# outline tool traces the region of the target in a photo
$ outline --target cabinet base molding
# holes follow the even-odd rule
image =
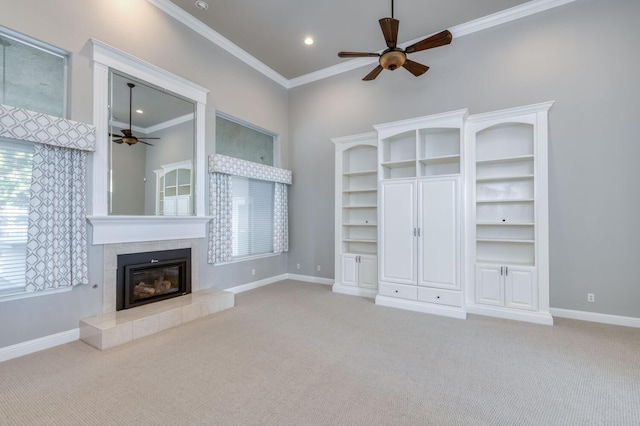
[[[553,318],[550,313],[530,311],[532,312],[509,310],[502,308],[496,308],[488,306],[484,306],[473,303],[467,303],[466,309],[467,313],[487,316],[533,323],[545,325],[553,325]]]
[[[335,293],[345,294],[348,295],[364,297],[374,299],[378,293],[377,290],[371,289],[366,289],[358,287],[351,286],[347,286],[337,283],[332,286],[332,291]]]
[[[439,305],[430,303],[411,300],[405,300],[392,297],[378,295],[375,299],[376,305],[391,307],[418,312],[444,316],[459,319],[466,319],[467,312],[461,308],[456,307]]]

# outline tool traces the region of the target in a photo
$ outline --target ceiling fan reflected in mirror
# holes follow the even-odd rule
[[[135,86],[135,84],[129,82],[127,85],[130,89],[129,100],[129,129],[125,129],[121,130],[122,135],[114,134],[109,134],[113,142],[120,144],[125,143],[130,146],[135,144],[139,142],[150,146],[154,145],[141,139],[161,139],[156,137],[137,137],[132,134],[132,91]]]
[[[400,67],[403,67],[417,77],[425,73],[430,67],[408,59],[407,54],[421,51],[450,44],[452,40],[452,35],[447,29],[441,32],[426,38],[409,46],[404,49],[397,47],[399,20],[394,19],[394,2],[391,0],[391,18],[383,18],[379,20],[380,26],[388,48],[381,53],[353,52],[342,51],[337,54],[341,58],[374,57],[379,57],[379,64],[376,68],[363,78],[364,81],[374,80],[381,72],[384,69],[392,71]]]

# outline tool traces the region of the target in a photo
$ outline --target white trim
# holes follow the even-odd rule
[[[378,291],[374,289],[367,289],[359,287],[350,286],[346,286],[338,283],[334,283],[331,290],[335,293],[368,298],[375,299],[378,293]]]
[[[206,225],[212,218],[207,216],[88,216],[87,219],[93,227],[93,245],[155,241],[191,239],[206,238]]]
[[[146,128],[137,126],[131,126],[131,130],[139,133],[148,134],[152,133],[174,126],[193,120],[195,117],[193,113],[188,114],[171,119]],[[124,129],[129,129],[129,124],[122,122],[113,120],[109,122],[110,126],[120,127]]]
[[[0,349],[0,362],[37,352],[57,346],[79,340],[80,329],[78,328],[50,335],[24,342],[1,348]]]
[[[375,304],[377,305],[396,308],[406,310],[449,317],[459,319],[466,319],[466,312],[461,308],[451,306],[439,305],[417,301],[377,295],[375,298]]]
[[[233,264],[260,259],[279,256],[285,253],[277,253],[269,252],[265,253],[235,258],[231,260],[223,262],[219,262],[212,265],[215,267],[228,265]]]
[[[202,36],[228,52],[282,86],[289,89],[337,75],[346,72],[377,62],[377,58],[356,58],[313,72],[291,79],[287,79],[202,22],[168,0],[148,0],[150,3]],[[523,18],[573,2],[578,0],[533,0],[526,3],[449,28],[454,39],[468,35]],[[425,36],[400,44],[398,46],[404,48],[425,38]]]
[[[471,314],[483,315],[505,319],[528,322],[545,325],[553,325],[553,318],[550,313],[531,311],[524,311],[507,310],[501,307],[495,308],[487,306],[480,306],[476,304],[467,303],[466,311]]]
[[[225,289],[224,290],[235,294],[240,293],[261,287],[286,280],[292,280],[312,283],[326,285],[333,285],[334,281],[330,279],[286,273],[283,274],[248,283]]]
[[[325,278],[310,276],[294,274],[287,274],[287,279],[317,284],[328,285],[334,285],[334,279]]]
[[[573,310],[558,308],[550,308],[551,314],[556,317],[572,319],[592,322],[630,327],[640,328],[640,318],[599,313]]]
[[[153,229],[152,236],[156,231],[166,234],[172,234],[159,239],[204,238],[206,234],[203,226],[201,231],[196,232],[192,226],[198,221],[206,222],[210,219],[205,217],[205,178],[206,174],[205,135],[205,113],[207,97],[209,90],[205,88],[97,40],[90,39],[93,47],[94,91],[94,103],[93,114],[96,131],[96,150],[93,155],[92,196],[89,212],[93,220],[95,237],[96,225],[104,225],[110,220],[115,223],[107,227],[115,230],[115,225],[123,223],[123,218],[108,215],[109,210],[108,205],[108,135],[109,69],[117,70],[143,80],[196,102],[196,148],[194,164],[195,170],[195,216],[191,222],[184,218],[176,219],[175,215],[166,217],[172,222],[164,222],[171,231]],[[139,229],[130,228],[134,233],[126,236],[123,231],[116,232],[124,237],[119,241],[107,237],[105,241],[115,242],[135,242],[130,235],[140,235]],[[140,216],[136,223],[148,227],[158,223],[157,219],[147,216]],[[150,236],[140,236],[137,241],[149,241]],[[94,239],[93,244],[100,244]]]
[[[143,132],[147,134],[152,133],[171,127],[193,120],[195,117],[193,113],[190,113],[185,115],[177,117],[155,125],[145,128]]]
[[[167,14],[226,51],[282,86],[288,89],[288,80],[284,77],[248,53],[220,34],[208,26],[168,0],[147,0],[152,4]]]
[[[245,284],[225,289],[223,290],[229,292],[236,294],[251,290],[258,288],[278,282],[283,281],[287,279],[287,274],[280,275]]]

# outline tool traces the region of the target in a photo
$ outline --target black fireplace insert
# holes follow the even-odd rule
[[[117,285],[116,310],[127,309],[158,301],[191,293],[191,248],[183,249],[127,254],[117,256]]]

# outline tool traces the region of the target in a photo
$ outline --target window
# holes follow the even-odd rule
[[[32,166],[33,146],[28,143],[11,142],[5,139],[0,139],[0,294],[19,292],[25,288],[25,269],[27,234]]]
[[[61,117],[65,117],[66,101],[66,56],[63,52],[0,27],[0,103],[11,106]],[[19,293],[25,291],[26,249],[31,180],[33,161],[33,143],[0,138],[0,294]]]
[[[229,117],[218,115],[216,117],[216,153],[270,166],[277,166],[276,157],[276,137],[275,135],[248,125],[235,121]]]
[[[232,259],[240,258],[273,253],[274,229],[274,203],[275,183],[271,182],[232,175]],[[230,117],[218,114],[216,118],[216,153],[264,165],[272,166],[276,165],[276,136],[253,126],[241,123]]]
[[[232,251],[234,258],[264,254],[273,252],[273,226],[274,204],[274,183],[242,177],[232,176],[232,232],[233,236]]]
[[[66,65],[67,61],[65,53],[60,50],[4,29],[0,26],[0,103],[60,117],[65,117],[66,105]]]

